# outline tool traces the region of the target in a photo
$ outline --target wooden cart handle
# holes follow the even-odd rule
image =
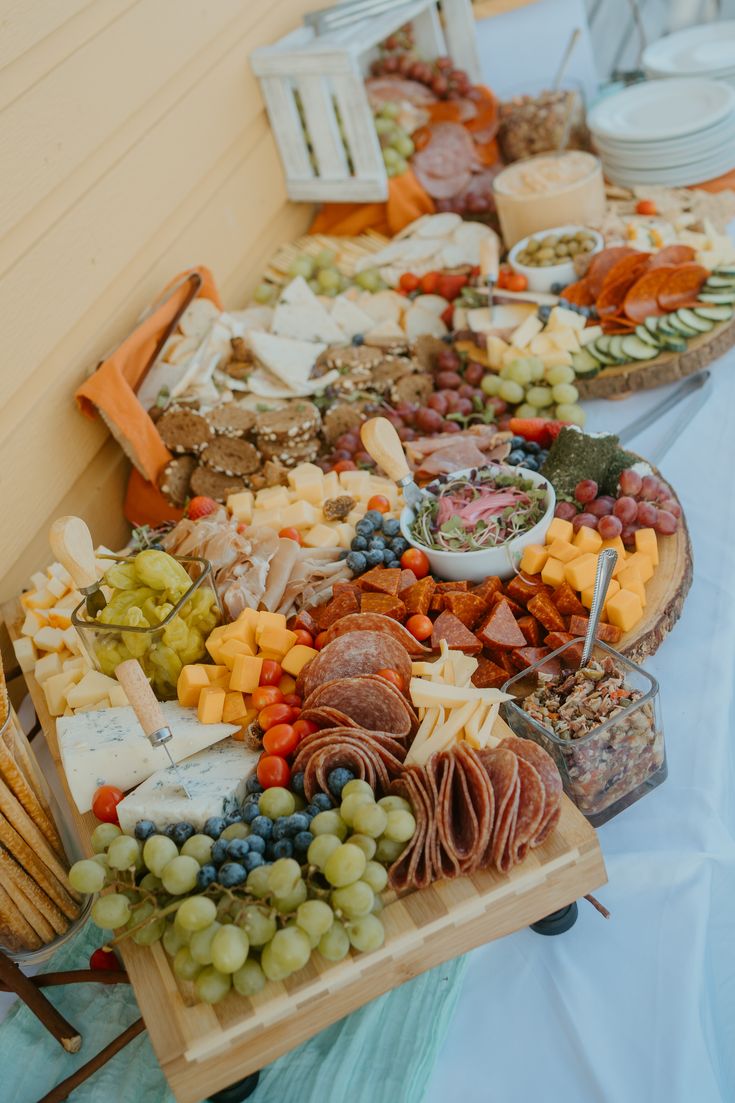
[[[140,664],[136,659],[129,659],[118,665],[115,671],[117,679],[123,688],[146,737],[150,737],[155,732],[167,727],[167,723],[160,705]]]
[[[81,518],[73,516],[65,516],[54,521],[49,530],[49,541],[53,555],[70,574],[77,588],[82,590],[96,586],[99,580],[91,534],[89,528]]]
[[[407,477],[412,477],[401,441],[394,426],[385,417],[376,417],[365,422],[361,427],[360,436],[365,449],[391,480],[398,482]]]

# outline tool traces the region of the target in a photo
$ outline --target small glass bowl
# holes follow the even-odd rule
[[[601,641],[596,641],[592,657],[600,659],[610,655],[624,676],[625,687],[641,692],[641,697],[579,739],[563,738],[530,716],[517,701],[504,702],[505,718],[517,736],[534,740],[555,759],[566,793],[593,826],[600,826],[664,782],[667,772],[658,682],[642,668]],[[539,687],[541,671],[547,679],[555,666],[568,673],[578,670],[583,640],[576,639],[567,643],[533,666],[523,671],[504,684],[503,691],[522,701]]]
[[[172,557],[184,566],[192,579],[192,584],[161,622],[154,626],[130,626],[94,621],[88,617],[84,600],[74,609],[71,619],[91,659],[99,670],[112,677],[118,664],[129,658],[137,658],[151,682],[158,700],[175,699],[178,676],[183,665],[195,663],[208,658],[204,642],[214,626],[222,621],[222,610],[214,582],[211,562],[199,557]],[[125,564],[134,562],[135,556],[103,556],[113,562]]]

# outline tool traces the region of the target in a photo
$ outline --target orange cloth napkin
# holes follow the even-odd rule
[[[309,233],[342,236],[358,236],[370,229],[389,237],[398,233],[402,228],[422,215],[436,213],[433,201],[410,170],[388,181],[389,195],[385,203],[353,204],[330,203],[324,206],[317,216]]]
[[[716,193],[728,189],[735,190],[735,168],[722,176],[694,185],[697,189],[705,190],[712,193]]]

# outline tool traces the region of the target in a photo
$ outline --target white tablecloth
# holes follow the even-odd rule
[[[540,1099],[562,1103],[731,1103],[735,1098],[735,822],[733,761],[735,645],[735,349],[714,367],[714,392],[662,461],[660,467],[677,491],[687,515],[694,548],[694,582],[680,620],[647,667],[660,681],[669,772],[667,782],[598,831],[610,882],[596,894],[613,914],[607,922],[583,900],[578,922],[567,934],[549,938],[525,930],[473,952],[458,1008],[432,1078],[425,1103],[527,1103]],[[665,394],[662,389],[619,402],[597,402],[589,405],[589,429],[620,429]],[[630,446],[645,456],[681,412],[679,407]]]

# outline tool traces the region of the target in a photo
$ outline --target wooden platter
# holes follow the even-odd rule
[[[598,398],[624,398],[635,392],[650,389],[678,381],[703,369],[730,349],[735,343],[735,317],[729,321],[716,326],[708,332],[688,341],[686,351],[679,353],[668,353],[651,360],[607,367],[601,370],[597,376],[589,379],[580,376],[574,381],[581,399]]]
[[[178,981],[160,944],[150,950],[123,941],[120,949],[156,1054],[178,1103],[195,1103],[265,1065],[365,1003],[440,963],[530,924],[606,883],[606,872],[595,832],[565,796],[559,825],[548,841],[506,876],[488,872],[434,884],[422,892],[410,892],[388,903],[381,915],[387,940],[380,950],[331,964],[315,956],[303,970],[282,984],[269,983],[264,992],[251,999],[232,994],[214,1008],[192,1000],[192,985]],[[70,812],[84,849],[91,853],[90,835],[97,821],[91,813],[81,816],[72,802],[59,756],[54,720],[48,715],[42,690],[32,675],[26,675],[29,690],[68,800]],[[10,602],[1,610],[12,639],[18,637],[22,616],[18,602]],[[489,995],[502,999],[501,990]]]

